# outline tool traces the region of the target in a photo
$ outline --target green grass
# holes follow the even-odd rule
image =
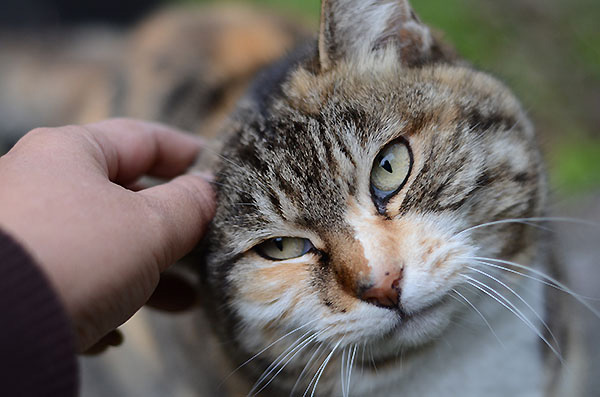
[[[257,4],[263,6],[267,6],[279,8],[286,11],[297,11],[302,13],[306,16],[310,16],[317,17],[320,11],[320,1],[316,0],[287,0],[283,1],[279,0],[255,0],[246,2],[251,3]]]
[[[422,0],[420,1],[413,1],[415,10],[425,23],[444,34],[448,41],[454,45],[461,55],[473,62],[480,64],[490,64],[500,55],[500,51],[507,41],[511,40],[510,34],[501,30],[498,25],[487,23],[481,16],[481,10],[473,7],[471,2],[463,0],[456,0],[449,6],[448,0]]]
[[[573,48],[572,55],[577,56],[589,73],[600,79],[600,31],[599,27],[600,15],[600,2],[596,0],[578,0],[569,5],[565,11],[569,15],[565,18],[564,29],[568,34]]]
[[[553,151],[550,157],[550,161],[552,184],[557,188],[559,192],[567,192],[571,194],[576,194],[600,187],[600,141],[587,138],[581,138],[576,140],[572,140],[554,146]]]
[[[577,26],[573,27],[575,50],[577,54],[580,54],[582,60],[588,72],[594,75],[598,79],[600,79],[600,30],[598,27],[599,20],[589,21],[587,20]]]

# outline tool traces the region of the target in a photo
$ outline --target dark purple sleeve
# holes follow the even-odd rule
[[[0,396],[76,396],[78,392],[78,369],[74,344],[74,333],[62,305],[46,277],[23,248],[7,235],[0,230]]]

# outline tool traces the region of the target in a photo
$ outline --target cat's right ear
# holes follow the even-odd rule
[[[435,42],[428,27],[421,22],[410,6],[408,0],[322,0],[321,19],[319,42],[319,57],[321,70],[326,71],[330,69],[340,60],[360,59],[370,52],[380,51],[389,46],[395,46],[401,62],[409,66],[413,66],[426,63],[431,60],[435,51]]]

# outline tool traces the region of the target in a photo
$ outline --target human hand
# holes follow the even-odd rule
[[[145,174],[168,179],[183,173],[193,162],[200,148],[197,140],[161,125],[125,119],[118,119],[82,126],[37,129],[24,136],[8,154],[0,158],[0,226],[20,241],[31,253],[45,272],[61,298],[74,325],[79,350],[84,351],[106,334],[127,320],[146,302],[158,284],[160,273],[188,252],[198,243],[214,213],[214,196],[210,185],[199,176],[189,175],[180,176],[165,184],[135,192],[122,186],[130,186]]]

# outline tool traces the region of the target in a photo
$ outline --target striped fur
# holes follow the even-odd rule
[[[517,100],[500,82],[463,64],[432,37],[404,1],[347,1],[324,1],[319,45],[301,48],[260,76],[228,124],[220,159],[215,164],[219,206],[206,246],[207,258],[201,269],[208,309],[234,366],[262,352],[240,371],[249,383],[266,395],[300,395],[314,387],[320,368],[325,372],[317,390],[319,395],[344,395],[344,367],[360,348],[355,365],[364,369],[362,376],[356,375],[350,388],[357,395],[445,395],[448,389],[462,395],[543,395],[546,374],[539,349],[540,339],[514,315],[506,316],[497,302],[489,306],[483,292],[469,286],[464,275],[507,292],[500,283],[511,285],[515,292],[529,293],[531,307],[542,313],[544,298],[540,287],[464,258],[474,257],[498,258],[531,266],[543,266],[546,259],[537,230],[521,223],[506,223],[462,233],[466,229],[497,220],[542,216],[546,203],[546,177],[534,130]],[[368,182],[374,159],[386,144],[400,137],[409,142],[415,162],[407,184],[381,210],[374,201]],[[378,307],[359,298],[361,289],[389,267],[402,270],[401,312]],[[504,351],[499,344],[476,351],[459,327],[478,318],[473,309],[453,296],[453,289],[479,306],[494,328],[508,335]],[[273,262],[258,255],[252,248],[275,236],[308,238],[317,249],[299,258]],[[480,329],[470,340],[489,338],[489,329]],[[449,365],[444,374],[428,371],[444,362]],[[541,331],[540,318],[531,322],[531,327]],[[446,348],[444,344],[465,347],[461,352]],[[493,282],[480,271],[489,273],[500,280]],[[473,371],[466,381],[463,371]]]

